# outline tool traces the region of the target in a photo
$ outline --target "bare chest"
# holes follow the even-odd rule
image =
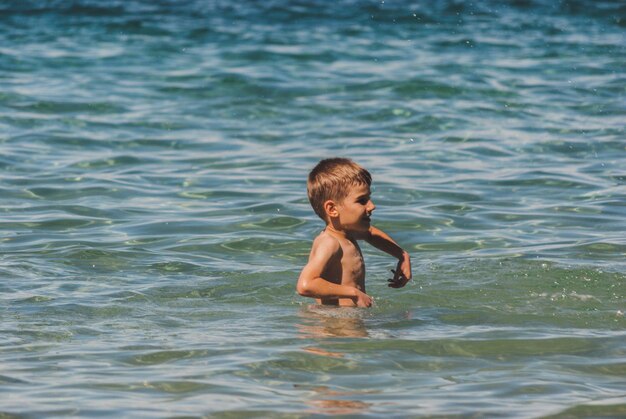
[[[362,285],[365,277],[365,266],[363,256],[360,248],[356,243],[348,242],[343,244],[342,245],[343,255],[341,263],[343,274],[342,283],[351,283]]]

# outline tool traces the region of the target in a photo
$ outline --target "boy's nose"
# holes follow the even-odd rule
[[[370,200],[369,203],[369,212],[373,212],[376,208],[375,204]]]

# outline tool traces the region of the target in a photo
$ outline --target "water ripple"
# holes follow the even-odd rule
[[[265,2],[259,3],[114,1],[106,6],[90,0],[66,3],[27,0],[0,4],[0,289],[2,325],[0,392],[7,395],[0,416],[102,415],[162,417],[173,411],[188,416],[366,416],[431,415],[624,416],[623,368],[626,204],[624,126],[624,5],[613,1],[443,1],[427,5],[396,2]],[[306,199],[306,174],[319,158],[346,154],[367,167],[373,174],[374,221],[412,253],[415,279],[400,291],[385,287],[393,260],[363,245],[374,308],[368,311],[312,308],[294,292],[294,282],[322,225]]]

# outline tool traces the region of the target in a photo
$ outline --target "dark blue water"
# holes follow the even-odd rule
[[[626,4],[622,1],[268,1],[76,1],[4,1],[0,10],[0,416],[245,417],[387,416],[621,417],[626,415],[626,56]],[[305,178],[318,159],[337,155],[353,158],[373,173],[374,224],[388,232],[412,254],[415,280],[400,291],[385,287],[393,260],[365,246],[368,288],[376,303],[372,310],[324,309],[295,294],[295,282],[321,224],[307,202]]]

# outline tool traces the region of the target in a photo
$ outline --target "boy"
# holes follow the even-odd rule
[[[370,225],[370,217],[375,208],[370,197],[371,176],[369,172],[349,159],[341,158],[333,158],[320,161],[308,176],[307,189],[309,200],[316,214],[325,221],[326,227],[314,240],[308,262],[304,267],[299,277],[296,289],[300,295],[315,298],[319,304],[358,307],[370,307],[373,299],[365,293],[365,268],[363,258],[357,240],[363,240],[398,259],[393,278],[388,280],[390,288],[403,288],[412,277],[409,253],[400,248],[386,233]]]

